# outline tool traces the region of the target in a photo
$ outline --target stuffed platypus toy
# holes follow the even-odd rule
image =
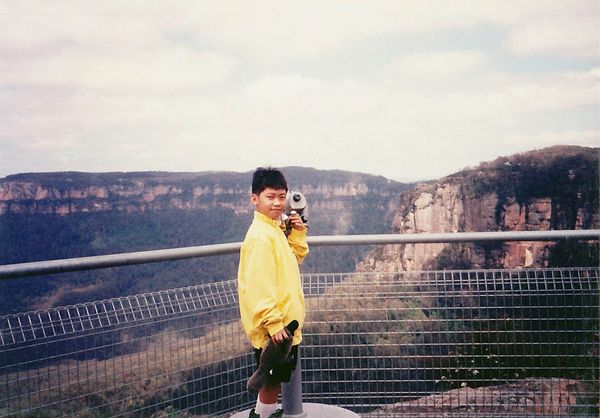
[[[285,328],[288,334],[288,338],[284,341],[282,343],[276,344],[269,340],[268,344],[263,350],[260,356],[258,368],[249,379],[247,383],[247,388],[249,392],[257,393],[264,387],[267,382],[272,370],[286,362],[292,346],[292,337],[299,325],[297,321],[293,319]]]

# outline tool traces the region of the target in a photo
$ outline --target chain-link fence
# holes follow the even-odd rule
[[[447,416],[510,417],[597,415],[598,349],[598,269],[564,269],[560,270],[499,270],[465,271],[306,277],[310,321],[304,347],[304,400],[337,404],[366,416],[433,417]]]
[[[339,405],[365,416],[432,417],[448,416],[501,417],[598,416],[598,268],[571,268],[567,269],[406,272],[391,274],[365,273],[303,275],[308,314],[302,351],[304,401]],[[236,281],[227,281],[0,318],[0,416],[155,417],[222,416],[253,406],[254,398],[245,391],[245,384],[255,365],[238,319]]]

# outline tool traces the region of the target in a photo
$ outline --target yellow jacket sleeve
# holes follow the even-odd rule
[[[307,229],[300,231],[292,228],[292,229],[288,237],[288,242],[292,250],[296,257],[298,264],[301,264],[309,252],[309,248],[307,242]]]

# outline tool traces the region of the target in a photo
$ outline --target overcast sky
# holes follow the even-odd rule
[[[0,1],[0,177],[21,172],[60,171],[198,171],[213,170],[246,171],[261,165],[287,166],[292,165],[365,172],[403,181],[437,178],[497,157],[558,144],[600,146],[598,24],[600,18],[597,0],[449,1],[354,1],[350,0],[288,1],[129,1],[48,1]]]

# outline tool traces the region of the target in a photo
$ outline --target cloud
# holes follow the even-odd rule
[[[43,2],[6,2],[0,5],[0,53],[4,59],[0,61],[0,85],[35,85],[44,88],[48,86],[102,90],[106,94],[139,94],[168,93],[173,90],[195,90],[219,84],[227,80],[237,68],[238,59],[224,50],[217,50],[206,45],[197,45],[185,37],[180,28],[187,25],[198,8],[187,3],[132,1],[75,2],[58,0],[50,5]]]
[[[51,4],[42,2],[12,2],[12,6],[0,5],[0,22],[4,30],[0,35],[0,50],[4,53],[18,54],[40,52],[45,48],[52,50],[67,46],[85,49],[112,49],[122,47],[147,47],[165,42],[165,31],[168,27],[168,15],[149,14],[149,5],[140,5],[136,12],[128,9],[135,3],[130,2],[111,9],[110,2],[97,3],[96,5],[106,4],[105,8],[96,6],[90,2],[75,3],[66,1],[56,1]]]
[[[198,39],[223,47],[233,48],[243,54],[254,59],[272,62],[293,57],[297,59],[310,59],[348,46],[360,40],[377,39],[394,36],[403,37],[490,25],[504,29],[507,35],[505,45],[509,51],[518,54],[544,54],[565,57],[594,58],[597,54],[597,32],[598,10],[595,0],[580,0],[574,3],[561,0],[530,0],[511,5],[495,0],[457,0],[442,10],[439,0],[425,0],[417,2],[406,0],[365,2],[361,0],[305,2],[271,0],[258,2],[234,1],[224,2],[215,0],[202,2],[195,6],[186,29]]]
[[[589,59],[597,60],[598,54],[598,21],[600,17],[600,11],[596,0],[580,0],[573,2],[561,0],[530,0],[509,5],[505,2],[491,1],[479,1],[474,5],[483,22],[487,21],[505,29],[507,33],[502,43],[508,52],[521,56],[542,56],[566,59]]]
[[[7,60],[0,64],[0,84],[32,85],[74,88],[101,89],[108,92],[129,94],[134,93],[167,92],[175,90],[191,90],[221,83],[230,77],[236,67],[236,60],[229,55],[212,51],[194,51],[180,47],[158,49],[130,50],[95,51],[80,49],[66,48],[52,55],[34,55],[12,60]]]
[[[551,18],[544,18],[524,24],[519,25],[512,30],[505,41],[505,45],[509,51],[521,55],[536,55],[555,56],[569,58],[597,59],[599,48],[598,40],[599,32],[598,27],[599,17],[597,13],[586,16],[555,16]]]
[[[408,79],[406,84],[393,85],[383,82],[363,83],[351,80],[327,81],[297,74],[267,74],[240,90],[214,96],[107,96],[92,91],[82,95],[66,96],[59,109],[52,108],[52,101],[31,109],[4,128],[19,133],[27,151],[45,146],[44,154],[56,158],[66,155],[82,170],[102,167],[110,159],[110,169],[127,170],[141,169],[190,170],[249,169],[266,162],[278,165],[304,165],[328,168],[343,168],[383,174],[396,179],[406,179],[426,169],[432,177],[446,174],[473,163],[470,149],[483,148],[483,142],[494,143],[512,135],[526,145],[526,138],[536,132],[519,133],[529,116],[550,110],[566,111],[595,103],[593,71],[551,75],[544,78],[485,73],[475,76],[467,71],[464,75],[479,88],[469,91],[450,87],[433,95],[423,93],[419,83],[428,82],[422,78]],[[538,139],[540,146],[549,138],[545,136]],[[427,155],[427,168],[419,161]],[[462,149],[462,155],[447,159]]]
[[[596,78],[593,71],[560,73],[546,75],[509,75],[505,74],[485,75],[479,81],[478,90],[471,92],[458,91],[449,94],[441,100],[447,102],[447,108],[451,109],[455,117],[474,120],[481,119],[494,120],[498,118],[516,118],[539,112],[574,109],[583,106],[597,105],[597,95],[594,89]]]
[[[240,95],[245,96],[252,100],[264,100],[268,101],[279,100],[285,100],[307,94],[307,92],[325,87],[326,83],[318,79],[305,77],[297,74],[268,74],[263,77],[247,85],[240,91]]]
[[[43,3],[28,3],[14,2],[11,7],[0,6],[0,53],[5,58],[0,63],[0,84],[31,84],[99,89],[121,92],[144,91],[150,92],[200,88],[220,83],[228,79],[236,68],[237,59],[228,53],[183,42],[175,36],[178,29],[177,16],[187,19],[183,11],[172,5],[162,2],[117,2],[87,3],[58,2],[49,7]]]
[[[555,145],[576,145],[592,147],[600,147],[600,129],[588,129],[586,130],[547,131],[527,135],[518,134],[507,136],[504,140],[507,145],[511,146],[527,144],[531,148],[538,148],[547,147]]]
[[[208,0],[200,2],[149,2],[140,0],[91,2],[57,1],[50,4],[43,2],[9,2],[0,7],[3,31],[0,35],[0,49],[13,52],[37,50],[42,47],[75,43],[84,48],[102,46],[110,48],[120,45],[142,48],[165,44],[171,36],[184,33],[200,44],[220,49],[229,48],[248,57],[270,61],[294,57],[306,59],[339,49],[362,39],[373,39],[395,35],[416,35],[492,24],[509,30],[506,46],[514,53],[556,52],[560,54],[571,53],[574,46],[577,55],[597,52],[589,49],[597,40],[596,22],[598,17],[597,3],[592,0],[569,2],[562,0],[531,0],[510,6],[495,0],[457,0],[441,11],[439,0],[425,0],[417,2],[406,0],[365,2],[360,0],[308,2],[265,0],[255,2]]]
[[[463,76],[467,73],[473,72],[479,70],[480,72],[487,61],[487,57],[484,53],[477,51],[464,51],[412,53],[397,59],[390,63],[385,70],[387,77],[391,79],[420,79],[425,78],[429,79],[438,77],[447,78],[457,76]]]
[[[238,1],[234,2],[210,1],[201,3],[187,29],[199,39],[207,39],[213,44],[235,48],[245,55],[255,59],[271,61],[293,57],[307,59],[341,48],[356,40],[405,33],[431,31],[457,26],[463,22],[464,16],[460,13],[469,11],[463,2],[457,2],[444,13],[433,13],[439,6],[430,1],[417,2],[407,1],[378,2],[374,4],[356,0],[341,2],[302,2],[270,0],[255,2]],[[428,26],[424,28],[421,22],[428,20]]]
[[[572,58],[588,58],[595,30],[590,23],[596,3],[528,0],[508,8],[504,2],[459,0],[442,10],[439,1],[343,1],[304,2],[275,0],[255,1],[150,2],[133,0],[125,2],[5,2],[0,7],[0,149],[19,157],[12,171],[30,171],[56,163],[59,169],[104,170],[163,169],[167,170],[250,169],[264,163],[350,169],[383,174],[396,179],[434,177],[477,162],[481,156],[492,158],[512,139],[534,138],[541,144],[577,137],[566,132],[582,132],[581,141],[593,142],[588,126],[578,126],[572,115],[597,107],[597,69],[571,66]],[[550,67],[528,72],[528,66],[540,54],[552,57]],[[464,38],[483,31],[495,34],[473,42]],[[546,124],[540,133],[539,119]]]

